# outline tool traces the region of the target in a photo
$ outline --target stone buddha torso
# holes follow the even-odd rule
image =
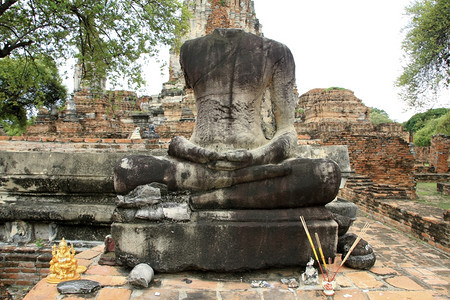
[[[286,66],[286,61],[291,62],[290,69],[283,71],[293,76],[294,63],[290,52],[284,45],[271,40],[247,33],[239,29],[217,29],[211,35],[186,42],[181,49],[180,61],[184,72],[187,85],[193,88],[196,97],[197,111],[196,125],[190,141],[199,146],[218,152],[236,149],[254,149],[268,143],[261,126],[261,103],[264,91],[270,85],[279,62],[283,61]],[[289,117],[293,120],[295,102],[292,89],[282,101],[289,107]]]

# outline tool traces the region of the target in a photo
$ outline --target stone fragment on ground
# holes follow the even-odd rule
[[[66,281],[58,283],[57,288],[58,292],[61,294],[88,294],[93,293],[100,289],[101,287],[100,283],[96,281],[81,279],[83,280],[76,280]]]
[[[128,277],[128,283],[134,287],[138,287],[147,288],[152,280],[154,276],[154,272],[152,268],[147,264],[142,263],[137,265],[136,265],[130,273]]]

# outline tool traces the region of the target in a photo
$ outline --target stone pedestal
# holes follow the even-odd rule
[[[141,263],[146,263],[152,266],[157,272],[175,272],[187,270],[232,271],[258,269],[273,267],[305,266],[313,254],[299,217],[304,216],[311,235],[318,232],[325,257],[335,257],[337,242],[337,225],[328,210],[324,206],[310,208],[275,210],[198,211],[191,212],[190,221],[180,222],[175,222],[168,220],[158,222],[126,223],[112,223],[112,236],[116,243],[116,257],[120,263],[127,265],[131,267]]]

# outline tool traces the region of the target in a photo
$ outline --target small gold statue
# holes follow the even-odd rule
[[[69,248],[64,238],[63,238],[59,244],[58,249],[55,243],[52,247],[52,258],[50,262],[50,273],[45,280],[49,283],[58,283],[64,281],[72,280],[76,280],[80,279],[80,273],[83,273],[87,268],[83,266],[78,266],[77,260],[75,257],[75,250],[72,244],[70,248]]]

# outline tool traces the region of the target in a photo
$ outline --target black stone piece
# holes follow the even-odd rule
[[[334,213],[332,213],[333,217],[333,218],[338,224],[338,236],[342,236],[347,233],[347,232],[352,224],[353,224],[354,219],[352,219],[348,217]]]
[[[370,269],[374,265],[376,261],[376,257],[372,247],[371,247],[367,241],[361,239],[352,252],[348,258],[344,265],[351,268],[356,269]],[[338,243],[337,252],[341,253],[344,258],[347,254],[353,243],[358,236],[352,233],[350,234],[346,234],[338,238]]]
[[[333,218],[338,224],[338,236],[342,236],[347,233],[348,230],[353,223],[356,219],[357,213],[357,206],[353,203],[349,201],[339,198],[325,205],[326,208],[330,210],[333,214]]]
[[[61,294],[88,294],[96,292],[97,290],[101,288],[101,287],[100,283],[95,281],[89,280],[73,280],[69,281],[66,281],[58,283],[57,288],[58,292]]]

